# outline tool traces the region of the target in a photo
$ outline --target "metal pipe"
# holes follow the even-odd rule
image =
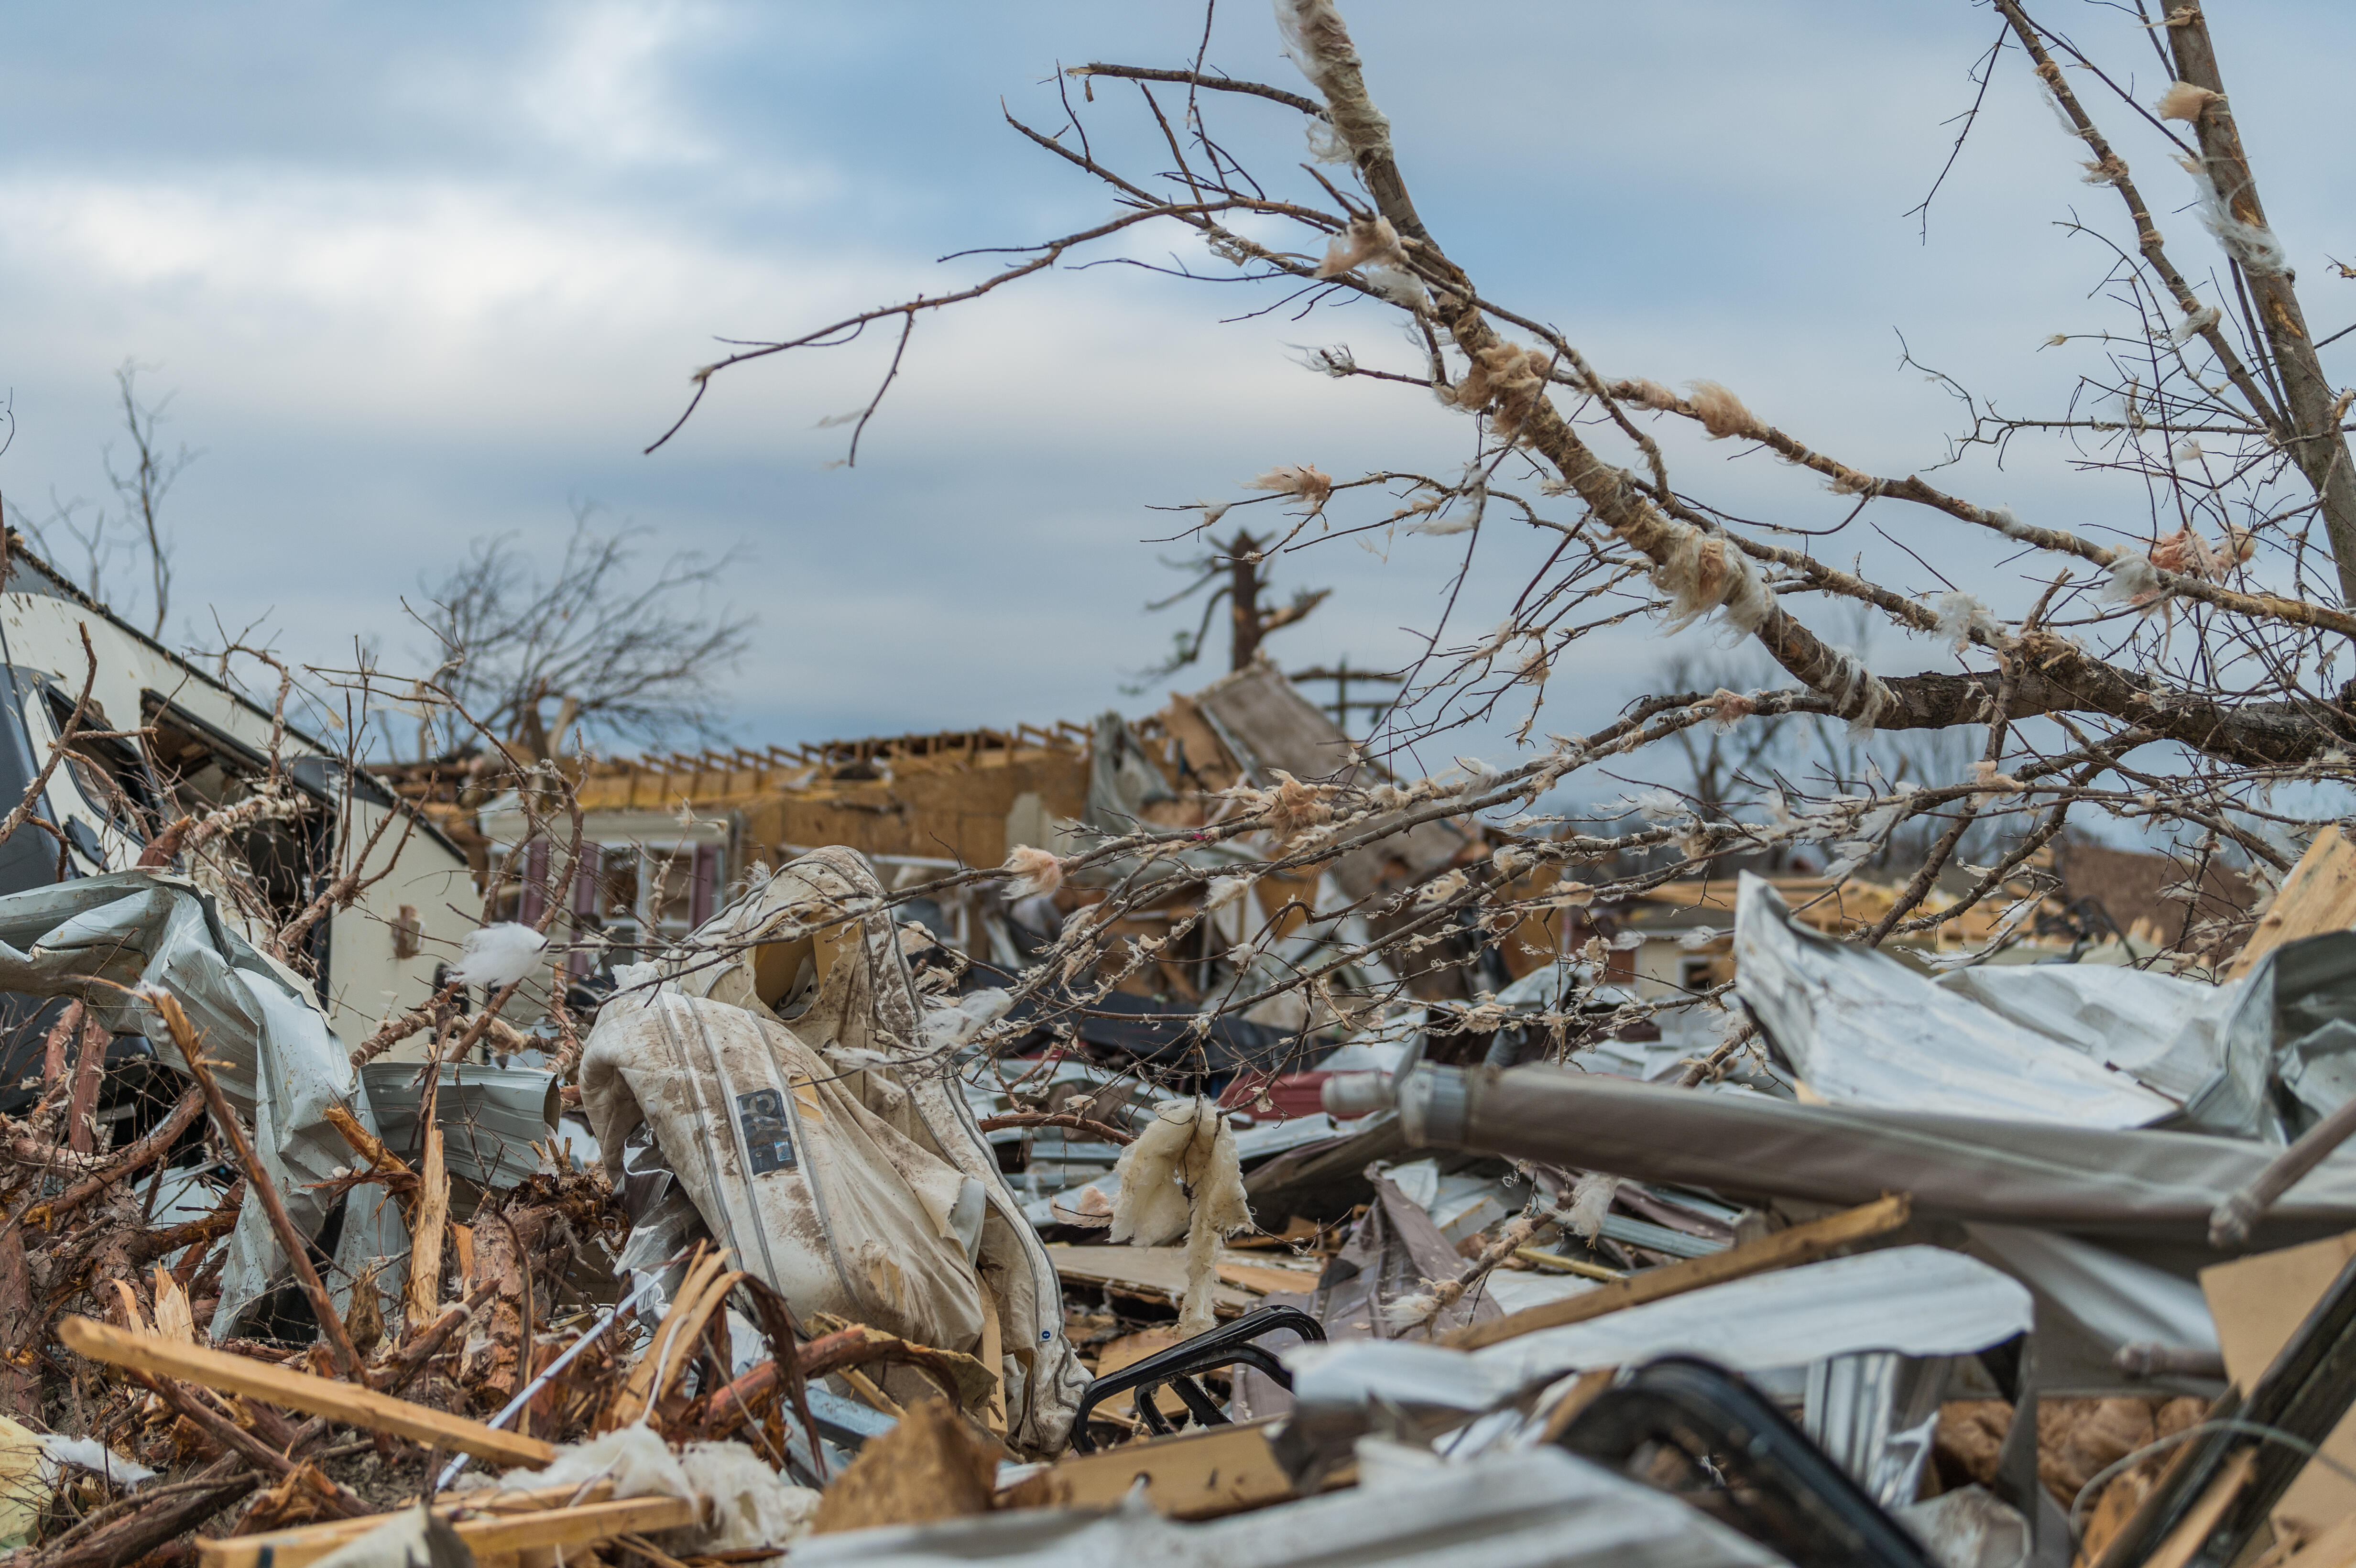
[[[659,1284],[659,1276],[649,1276],[631,1294],[610,1309],[600,1321],[581,1337],[485,1424],[495,1428],[503,1426],[584,1349]],[[447,1488],[470,1461],[472,1455],[460,1454],[446,1466],[435,1482],[436,1492]],[[524,1332],[529,1341],[528,1325]]]

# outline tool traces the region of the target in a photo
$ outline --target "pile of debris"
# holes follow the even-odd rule
[[[0,986],[69,998],[29,1114],[10,1123],[0,1274],[8,1541],[25,1568],[200,1562],[208,1568],[562,1561],[702,1568],[787,1557],[796,1563],[1395,1562],[1944,1564],[2345,1562],[2356,1536],[2356,954],[2344,845],[2328,833],[2269,911],[2240,978],[2222,986],[2091,965],[1958,969],[1936,978],[1795,921],[1763,880],[1743,882],[1733,943],[1754,1040],[1735,1036],[1701,1075],[1679,1041],[1606,1040],[1566,1067],[1435,1063],[1413,1012],[1361,1029],[1299,1072],[1159,1100],[1079,1052],[1042,1053],[1002,995],[920,987],[899,909],[860,854],[826,849],[794,859],[620,982],[584,1032],[560,1003],[528,1030],[446,1009],[420,1061],[345,1051],[307,984],[216,920],[181,879],[134,869],[0,899]],[[67,1136],[111,1035],[146,1042],[155,1103],[116,1145]],[[535,933],[489,926],[458,971],[502,996],[546,960]]]

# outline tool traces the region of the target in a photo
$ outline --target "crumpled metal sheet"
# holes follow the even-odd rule
[[[1909,1356],[1949,1356],[1975,1352],[2029,1330],[2032,1320],[2031,1295],[2018,1282],[1976,1259],[1935,1247],[1908,1245],[1742,1279],[1464,1352],[1406,1341],[1334,1341],[1283,1351],[1301,1404],[1360,1403],[1376,1396],[1404,1405],[1444,1399],[1454,1409],[1483,1409],[1571,1373],[1602,1367],[1633,1366],[1665,1355],[1697,1355],[1737,1371],[1763,1371],[1869,1351],[1891,1351]]]
[[[559,1111],[559,1086],[554,1073],[542,1070],[455,1063],[444,1065],[437,1083],[435,1120],[444,1133],[444,1166],[452,1174],[483,1187],[502,1189],[515,1186],[540,1168],[541,1157],[530,1146],[552,1141]],[[378,1061],[361,1068],[365,1096],[378,1135],[394,1153],[408,1156],[420,1147],[417,1114],[423,1095],[418,1062]]]
[[[1735,944],[1738,993],[1770,1040],[1812,1090],[1829,1102],[2115,1128],[2144,1125],[2174,1114],[2177,1102],[2036,1030],[1937,986],[1886,954],[1835,940],[1799,923],[1766,880],[1746,873],[1740,881]]]
[[[150,869],[81,879],[0,898],[0,991],[80,997],[110,1033],[144,1035],[161,1062],[185,1074],[187,1065],[156,1011],[134,993],[143,984],[168,990],[181,1002],[230,1104],[252,1122],[257,1155],[298,1229],[316,1235],[328,1211],[313,1188],[352,1159],[352,1151],[325,1118],[328,1108],[349,1103],[355,1074],[305,980],[261,953],[222,922],[211,900],[185,879]],[[248,1202],[231,1233],[212,1331],[217,1338],[238,1331],[241,1315],[269,1286],[286,1262],[261,1203]]]
[[[1604,1170],[1642,1180],[1672,1182],[1735,1196],[1771,1196],[1850,1206],[1904,1190],[1923,1214],[2068,1231],[2103,1239],[2207,1247],[2208,1217],[2218,1203],[2253,1180],[2276,1151],[2258,1142],[2189,1133],[2113,1129],[1879,1108],[1790,1104],[1755,1093],[1710,1094],[1543,1066],[1520,1067],[1493,1076],[1424,1065],[1401,1088],[1401,1128],[1409,1144],[1456,1147]],[[2253,1250],[2286,1245],[2356,1228],[2356,1148],[2330,1155],[2258,1221]]]
[[[2118,1370],[2114,1358],[2126,1345],[2145,1343],[2214,1352],[2220,1349],[2214,1322],[2197,1280],[2083,1239],[2050,1231],[2004,1225],[1971,1224],[1969,1251],[2026,1284],[2037,1299],[2038,1339],[2034,1382],[2041,1391],[2067,1394],[2093,1394],[2156,1388],[2210,1398],[2223,1391],[2221,1381],[2182,1374],[2131,1375]]]
[[[1956,1359],[1945,1356],[1914,1357],[1878,1349],[1832,1356],[1809,1364],[1804,1385],[1804,1430],[1884,1509],[1894,1509],[1914,1499],[1931,1454],[1943,1401]]]
[[[1012,1510],[923,1526],[876,1529],[805,1539],[793,1547],[794,1568],[944,1568],[969,1563],[1001,1568],[1105,1568],[1111,1563],[1175,1568],[1285,1568],[1312,1562],[1324,1568],[1454,1564],[1505,1568],[1771,1568],[1783,1560],[1674,1498],[1553,1447],[1492,1453],[1464,1463],[1444,1463],[1418,1448],[1366,1438],[1357,1444],[1358,1486],[1217,1520],[1187,1523],[1163,1519],[1139,1499],[1106,1514],[1061,1509]]]
[[[2193,1100],[2211,1083],[2223,1059],[2226,1027],[2248,986],[2242,980],[2220,987],[2117,965],[2040,964],[1974,966],[1947,972],[1933,983],[1939,991],[1968,999],[2024,1029],[2099,1060],[2179,1103]]]
[[[1828,1102],[2112,1127],[2158,1125],[2282,1144],[2356,1094],[2356,933],[2329,933],[2286,944],[2268,953],[2244,978],[2223,986],[2100,965],[1980,965],[1927,979],[1890,956],[1831,939],[1797,923],[1766,880],[1745,873],[1737,901],[1738,991],[1780,1053]],[[2296,1105],[2287,1126],[2280,1087]]]

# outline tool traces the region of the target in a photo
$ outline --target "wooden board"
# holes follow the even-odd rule
[[[1160,1514],[1184,1520],[1213,1518],[1289,1499],[1295,1495],[1290,1481],[1268,1445],[1266,1424],[1227,1425],[1068,1457],[1001,1495],[1001,1506],[1116,1507],[1140,1480],[1145,1481],[1147,1500]]]
[[[213,1539],[197,1538],[202,1568],[257,1568],[263,1549],[272,1551],[273,1568],[296,1568],[383,1524],[392,1514],[381,1514],[329,1521],[260,1534]],[[614,1485],[609,1479],[583,1486],[573,1485],[513,1492],[477,1490],[462,1494],[443,1493],[433,1510],[445,1519],[457,1520],[462,1516],[525,1514],[608,1501]]]
[[[1282,1268],[1259,1263],[1222,1259],[1215,1264],[1217,1278],[1224,1283],[1260,1295],[1278,1294],[1304,1294],[1316,1289],[1321,1271]]]
[[[1147,1330],[1122,1336],[1105,1344],[1098,1352],[1093,1372],[1096,1378],[1104,1379],[1182,1342],[1174,1328]],[[1135,1429],[1135,1398],[1133,1390],[1098,1405],[1091,1415],[1107,1413],[1124,1421]],[[1156,1408],[1164,1415],[1183,1419],[1188,1409],[1173,1388],[1165,1385],[1157,1392]]]
[[[1454,1349],[1472,1349],[1542,1329],[1584,1321],[1618,1310],[1754,1275],[1820,1260],[1841,1246],[1887,1234],[1905,1225],[1911,1217],[1911,1200],[1901,1193],[1776,1232],[1710,1255],[1649,1269],[1577,1295],[1457,1329],[1440,1341]]]
[[[1100,1285],[1177,1305],[1186,1293],[1183,1247],[1141,1247],[1105,1245],[1051,1245],[1045,1252],[1063,1280]],[[1213,1287],[1214,1310],[1223,1317],[1237,1316],[1257,1305],[1255,1295],[1223,1283]]]
[[[487,1514],[455,1521],[453,1528],[478,1561],[504,1553],[592,1545],[624,1534],[674,1528],[699,1520],[702,1508],[697,1501],[669,1497],[639,1497],[519,1514]],[[266,1549],[271,1568],[300,1568],[337,1549],[344,1541],[305,1541],[318,1527],[262,1535],[198,1541],[200,1568],[259,1568]],[[388,1522],[391,1514],[340,1522],[362,1528],[354,1536]]]
[[[2356,851],[2335,825],[2322,827],[2276,893],[2239,955],[2227,965],[2222,977],[2231,979],[2244,976],[2265,954],[2291,940],[2356,926]]]
[[[352,1384],[304,1373],[217,1350],[115,1328],[85,1317],[69,1316],[59,1324],[59,1338],[71,1349],[93,1360],[149,1373],[177,1378],[371,1430],[379,1430],[503,1465],[545,1466],[557,1453],[553,1445]]]

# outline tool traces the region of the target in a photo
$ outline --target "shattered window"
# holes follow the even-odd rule
[[[283,801],[267,813],[213,841],[189,861],[189,875],[259,931],[273,931],[302,912],[327,850],[329,813],[307,795],[283,784]],[[165,704],[150,699],[148,752],[162,797],[154,815],[162,819],[202,816],[253,798],[268,777],[267,761],[235,750]]]
[[[79,734],[67,745],[59,770],[91,813],[135,844],[144,844],[160,827],[152,783],[137,751],[123,741]],[[61,691],[44,684],[35,704],[45,707],[50,737],[63,737],[73,716],[75,703]],[[112,729],[104,712],[94,701],[82,712],[84,730]]]

